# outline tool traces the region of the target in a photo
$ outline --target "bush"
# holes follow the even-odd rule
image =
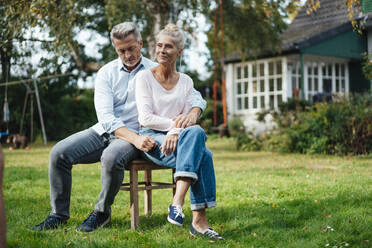
[[[238,148],[248,146],[248,150],[253,150],[259,147],[266,150],[284,152],[293,152],[313,154],[320,154],[355,155],[372,153],[372,96],[365,94],[340,99],[336,102],[311,105],[308,102],[292,100],[280,106],[280,112],[270,112],[277,124],[277,129],[270,134],[257,137],[251,135],[246,137],[239,137],[237,144]],[[259,115],[259,119],[264,119],[265,112]]]

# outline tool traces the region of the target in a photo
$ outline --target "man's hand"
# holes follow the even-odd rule
[[[176,134],[172,134],[170,135],[166,135],[165,139],[160,149],[163,153],[163,154],[167,156],[174,152],[177,146],[178,139],[178,135]]]
[[[190,126],[195,125],[197,121],[197,119],[200,115],[201,111],[200,108],[192,108],[188,114],[186,115],[180,115],[172,119],[175,123],[175,127],[178,128],[186,128]]]
[[[136,139],[134,144],[136,148],[142,151],[147,152],[151,150],[152,149],[157,146],[157,144],[154,139],[153,139],[149,136],[138,136]]]

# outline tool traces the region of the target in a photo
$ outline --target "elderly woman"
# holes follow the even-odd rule
[[[144,154],[147,158],[159,165],[175,168],[176,191],[172,203],[169,207],[168,222],[182,227],[184,215],[182,209],[187,190],[190,186],[190,197],[193,219],[190,228],[190,234],[194,236],[202,236],[219,240],[223,238],[209,226],[204,209],[216,206],[216,189],[212,155],[205,145],[206,135],[199,126],[192,126],[185,128],[176,128],[175,121],[178,116],[188,113],[191,108],[193,83],[191,78],[185,74],[176,71],[176,59],[181,56],[184,45],[184,37],[175,24],[169,24],[156,36],[156,58],[159,64],[156,68],[139,72],[136,81],[136,99],[139,116],[139,121],[142,127],[139,135],[149,136],[156,141],[157,147]]]

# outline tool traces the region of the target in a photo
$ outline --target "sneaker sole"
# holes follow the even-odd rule
[[[109,223],[110,223],[111,219],[111,217],[109,217],[102,225],[93,230],[89,232],[78,230],[76,229],[75,231],[79,233],[92,233],[98,230],[103,227]]]
[[[181,224],[173,220],[168,216],[167,218],[168,222],[169,222],[174,225],[181,226],[183,226],[183,224]]]

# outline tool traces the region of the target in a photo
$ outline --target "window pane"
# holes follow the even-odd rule
[[[244,108],[245,109],[249,109],[249,100],[248,102],[249,98],[247,97],[245,97]]]
[[[308,75],[312,75],[312,67],[310,66],[308,66]]]
[[[282,61],[277,61],[276,66],[277,68],[276,73],[277,75],[281,75],[282,73]]]
[[[336,92],[339,92],[340,90],[340,86],[339,88],[340,84],[339,86],[339,81],[340,80],[336,79]]]
[[[240,110],[242,109],[242,101],[240,97],[236,99],[238,100],[237,104],[237,109]]]
[[[312,91],[312,78],[308,78],[308,90],[311,91]]]
[[[339,76],[339,64],[335,64],[335,72],[336,76]]]
[[[260,66],[260,76],[264,76],[264,63],[261,63]]]
[[[342,79],[341,82],[342,91],[345,92],[345,80]]]
[[[254,64],[252,66],[252,77],[257,77],[257,66],[258,65]]]
[[[273,62],[269,62],[269,75],[274,75],[274,63]]]
[[[274,109],[274,95],[270,95],[269,102],[270,109]]]
[[[319,91],[318,82],[318,78],[314,78],[314,91],[318,91],[317,92]]]
[[[253,108],[255,108],[256,110],[257,106],[257,97],[253,97]]]
[[[328,75],[331,76],[332,74],[332,65],[330,65],[332,64],[328,65]]]
[[[244,78],[248,78],[248,66],[247,64],[244,68]]]
[[[316,75],[317,77],[318,73],[318,66],[315,66],[314,69],[314,75]]]
[[[261,107],[262,109],[265,108],[265,96],[261,96]]]
[[[252,84],[253,88],[252,86],[253,90],[253,93],[256,93],[257,91],[257,81],[253,81]]]
[[[260,80],[260,92],[265,92],[265,81],[264,80]]]
[[[237,94],[241,94],[242,93],[241,84],[242,83],[237,83]]]
[[[345,65],[343,64],[341,64],[341,76],[344,77],[345,75]]]
[[[323,76],[324,76],[328,75],[326,73],[326,67],[324,66],[322,66]]]
[[[274,79],[269,79],[269,89],[272,93],[274,90]]]
[[[248,82],[243,83],[245,84],[245,94],[248,94],[249,90],[248,89]]]
[[[277,81],[277,91],[281,91],[282,89],[282,78],[278,78]]]
[[[277,95],[278,105],[279,106],[282,102],[282,95]]]
[[[237,67],[237,79],[241,79],[241,67]]]
[[[296,67],[296,65],[293,65],[292,70],[292,74],[297,74]]]
[[[292,90],[294,88],[298,88],[297,79],[296,77],[292,77]]]

